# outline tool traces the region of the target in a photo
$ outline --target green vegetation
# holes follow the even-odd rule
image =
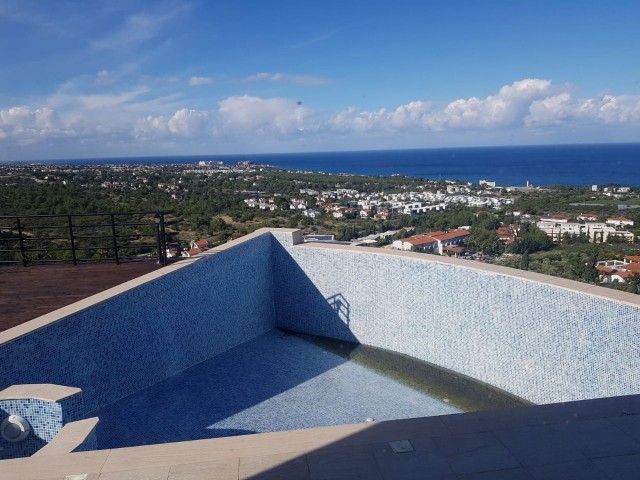
[[[54,214],[170,210],[167,229],[172,242],[185,246],[192,240],[203,238],[216,245],[263,227],[301,228],[306,233],[333,234],[337,240],[346,241],[391,230],[396,231],[392,238],[380,238],[373,246],[383,247],[396,239],[432,231],[466,227],[472,234],[465,240],[468,252],[486,261],[592,283],[598,282],[595,263],[640,253],[640,243],[622,243],[621,239],[611,237],[607,243],[592,245],[586,236],[564,236],[558,245],[554,245],[546,234],[535,227],[538,216],[559,214],[574,218],[581,213],[596,214],[601,222],[612,216],[625,216],[635,221],[635,226],[627,229],[640,236],[640,208],[618,212],[617,204],[640,205],[640,196],[630,193],[613,198],[592,191],[586,187],[561,187],[510,193],[496,189],[487,194],[483,187],[459,182],[455,189],[458,195],[488,195],[494,199],[511,198],[513,204],[499,210],[466,206],[457,200],[447,203],[446,209],[418,215],[406,215],[391,207],[388,200],[376,213],[361,214],[359,200],[381,200],[394,195],[406,202],[412,195],[443,195],[453,183],[415,178],[338,175],[284,171],[252,165],[228,166],[214,164],[209,166],[179,165],[105,165],[78,167],[55,165],[0,165],[0,215]],[[83,258],[104,258],[112,254],[108,246],[86,239],[79,254]],[[69,259],[69,252],[55,252],[56,247],[65,247],[63,240],[50,240],[50,250],[37,254],[43,259]],[[497,229],[511,225],[518,231],[515,242],[500,240]],[[153,234],[154,227],[124,227],[119,235]],[[295,201],[304,201],[306,208],[318,211],[314,216],[304,216],[304,210],[289,208]],[[640,281],[635,278],[617,288],[637,289]],[[15,236],[16,232],[0,229],[0,236]],[[246,199],[256,202],[253,207],[247,206]],[[142,253],[133,246],[131,254]],[[150,216],[140,221],[154,221]]]

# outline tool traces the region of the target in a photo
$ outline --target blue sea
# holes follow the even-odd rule
[[[56,160],[55,163],[86,164],[141,163],[154,164],[194,163],[201,160],[222,161],[229,164],[244,161],[266,164],[285,169],[312,171],[337,174],[342,173],[370,175],[396,175],[437,179],[463,180],[477,183],[480,179],[493,180],[500,185],[524,185],[528,182],[533,185],[603,185],[611,183],[632,186],[640,186],[640,143],[626,144],[601,144],[454,148],[310,153],[182,156]]]

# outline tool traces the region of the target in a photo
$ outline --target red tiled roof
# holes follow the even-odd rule
[[[640,263],[640,255],[634,255],[630,256],[625,256],[624,259],[630,261],[628,262],[636,263]]]
[[[434,238],[441,241],[454,239],[459,238],[463,238],[472,234],[468,231],[464,230],[459,230],[455,229],[445,233],[440,231],[433,232],[429,232],[425,234]]]
[[[633,220],[628,218],[622,217],[614,217],[610,218],[607,218],[607,221],[618,221],[633,222]]]
[[[613,273],[617,271],[616,269],[608,267],[601,265],[597,266],[596,265],[596,270],[597,270],[604,273]]]
[[[431,243],[435,243],[438,241],[443,241],[455,239],[459,238],[463,238],[471,234],[471,233],[465,230],[452,230],[448,232],[437,231],[427,232],[427,233],[406,238],[404,241],[409,243],[413,245],[421,245]]]
[[[640,263],[632,263],[621,266],[620,269],[621,269],[635,273],[640,273]]]
[[[420,245],[431,243],[436,243],[437,241],[436,239],[430,236],[424,235],[418,235],[410,237],[409,237],[403,240],[415,246]]]
[[[191,249],[190,249],[186,252],[191,256],[196,255],[203,252],[203,250],[199,248],[193,248]]]

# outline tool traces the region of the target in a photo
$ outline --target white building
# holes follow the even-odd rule
[[[392,248],[405,251],[416,250],[431,253],[436,253],[443,255],[448,248],[461,247],[464,243],[464,239],[471,234],[469,231],[461,230],[452,230],[448,232],[434,231],[394,241],[392,244]]]
[[[633,233],[627,231],[619,230],[611,226],[597,222],[587,222],[583,224],[574,222],[557,222],[539,221],[536,225],[539,229],[543,231],[550,237],[553,242],[558,243],[562,240],[565,235],[575,236],[586,235],[591,243],[599,243],[606,242],[611,237],[619,237],[630,243],[633,242],[635,237]]]
[[[613,218],[607,218],[606,223],[609,225],[616,226],[616,227],[620,226],[621,227],[632,226],[634,225],[634,221],[628,218],[622,217],[615,217]]]

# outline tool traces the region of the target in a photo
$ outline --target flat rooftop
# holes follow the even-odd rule
[[[6,330],[53,311],[160,268],[155,260],[122,263],[118,265],[114,263],[86,263],[75,266],[66,264],[35,265],[26,267],[20,266],[0,266],[0,331]]]

